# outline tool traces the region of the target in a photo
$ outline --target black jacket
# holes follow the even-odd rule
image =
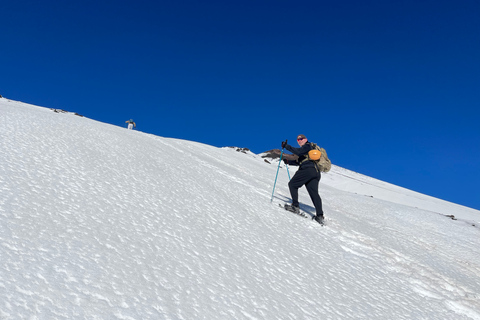
[[[289,160],[288,163],[290,165],[298,166],[299,164],[301,168],[303,168],[311,167],[315,168],[315,163],[309,160],[305,161],[304,161],[307,157],[308,156],[308,152],[313,149],[312,145],[308,142],[303,145],[303,146],[299,148],[295,148],[287,144],[285,147],[285,149],[298,156],[298,160]]]

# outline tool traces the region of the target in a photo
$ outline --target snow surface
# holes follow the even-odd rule
[[[0,159],[0,319],[480,319],[480,212],[414,192],[337,167],[323,176],[320,186],[327,222],[325,227],[282,210],[277,204],[289,201],[287,168],[280,167],[273,204],[270,200],[278,163],[267,164],[258,154],[237,152],[231,148],[218,148],[194,142],[156,136],[105,124],[70,113],[64,113],[1,98],[0,103],[0,145],[2,152]],[[315,211],[303,187],[300,193],[301,208],[311,214]]]

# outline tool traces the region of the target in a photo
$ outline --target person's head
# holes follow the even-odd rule
[[[300,146],[303,146],[308,140],[305,135],[301,134],[297,136],[297,141]]]

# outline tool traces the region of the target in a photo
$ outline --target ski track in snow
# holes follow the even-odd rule
[[[105,124],[68,113],[54,113],[50,110],[0,98],[0,112],[4,125],[0,130],[0,146],[4,152],[0,160],[0,319],[475,319],[480,320],[480,233],[469,221],[477,223],[479,212],[406,190],[336,167],[322,177],[320,188],[327,218],[325,227],[282,210],[277,203],[289,202],[288,180],[285,168],[280,169],[273,204],[270,200],[277,164],[266,164],[258,155],[186,141],[154,136]],[[300,190],[302,209],[312,214],[314,210],[305,189]],[[451,220],[435,213],[445,214],[452,211],[469,222]],[[358,193],[365,181],[370,186],[367,193]],[[364,195],[375,191],[374,197]]]

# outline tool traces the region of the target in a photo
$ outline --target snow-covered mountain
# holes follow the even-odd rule
[[[0,319],[480,319],[480,212],[414,192],[337,167],[322,176],[320,187],[327,223],[325,227],[282,210],[277,204],[289,201],[287,169],[280,168],[273,204],[270,200],[278,162],[269,164],[259,155],[182,140],[160,137],[105,124],[70,113],[66,113],[0,98],[0,145],[2,152],[0,159]],[[302,210],[312,213],[314,209],[305,190],[301,189]]]

